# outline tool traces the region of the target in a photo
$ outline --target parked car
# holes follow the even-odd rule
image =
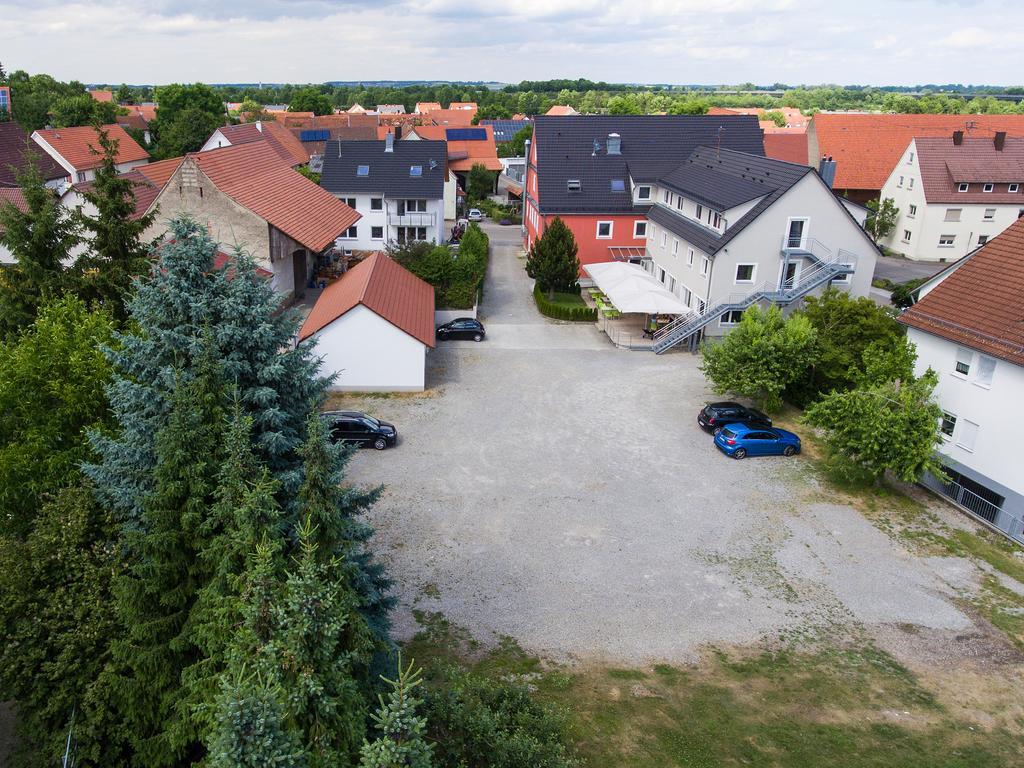
[[[395,446],[397,439],[397,431],[394,425],[377,419],[364,413],[356,411],[329,411],[322,414],[329,426],[331,442],[356,443],[359,447],[371,446],[378,450]]]
[[[468,213],[468,220],[471,222],[479,222],[483,220],[484,216],[481,210],[476,208],[471,208]]]
[[[436,328],[436,336],[438,340],[461,339],[469,339],[478,342],[483,340],[486,334],[485,328],[481,322],[473,318],[457,318]]]
[[[732,423],[725,426],[715,434],[715,445],[728,456],[737,459],[742,459],[748,456],[775,455],[793,456],[801,451],[801,439],[794,433],[777,428],[754,427]]]
[[[698,414],[697,421],[700,427],[706,431],[713,432],[727,424],[734,423],[739,423],[751,426],[771,427],[772,421],[767,415],[755,409],[746,407],[737,402],[726,402],[708,403]]]

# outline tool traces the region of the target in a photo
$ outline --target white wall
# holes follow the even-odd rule
[[[218,128],[210,137],[209,137],[200,149],[200,152],[203,152],[222,147],[231,146],[230,142],[226,138]]]
[[[304,343],[316,343],[315,353],[323,358],[321,372],[325,374],[338,373],[331,389],[346,391],[423,391],[425,384],[425,345],[360,304],[331,323]]]
[[[356,201],[355,209],[363,216],[356,224],[357,234],[355,238],[341,237],[336,240],[336,247],[357,250],[383,250],[389,241],[397,240],[397,227],[389,222],[388,214],[397,215],[397,199],[377,194],[337,194],[338,198],[345,201],[353,197]],[[427,225],[427,240],[439,243],[446,239],[445,217],[447,200],[441,199],[427,199],[426,204],[426,214],[433,216],[433,225]],[[371,210],[371,201],[374,197],[383,201],[381,210]],[[383,227],[383,238],[373,238],[372,234],[374,226]]]
[[[996,360],[991,386],[984,386],[978,379],[980,353],[963,347],[940,337],[909,327],[908,338],[916,347],[918,356],[914,372],[920,376],[929,366],[939,375],[935,395],[943,410],[956,416],[957,422],[952,438],[945,438],[940,452],[1019,494],[1024,494],[1024,481],[1017,442],[1024,429],[1024,409],[1020,408],[1024,390],[1024,368],[1002,360]],[[963,376],[955,371],[958,348],[972,355],[969,375]],[[978,425],[972,451],[959,445],[967,421]]]

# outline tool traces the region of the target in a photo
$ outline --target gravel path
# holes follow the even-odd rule
[[[636,663],[653,660],[690,661],[701,644],[752,643],[766,636],[854,622],[864,625],[902,623],[958,632],[971,624],[951,601],[963,573],[907,554],[850,507],[799,501],[814,490],[800,459],[766,458],[737,462],[721,456],[694,423],[696,411],[711,395],[692,355],[617,351],[593,326],[550,323],[536,314],[515,245],[504,245],[493,234],[495,246],[483,308],[487,341],[444,343],[429,356],[431,390],[423,396],[348,401],[398,425],[401,443],[388,452],[361,451],[352,461],[350,479],[361,484],[385,483],[386,493],[370,515],[379,533],[375,545],[397,580],[401,605],[395,618],[399,635],[406,638],[418,629],[411,610],[439,611],[480,637],[511,635],[527,650],[557,658],[578,657]]]

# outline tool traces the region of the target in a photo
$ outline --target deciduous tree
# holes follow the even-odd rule
[[[900,211],[892,198],[870,200],[867,204],[869,213],[865,223],[865,230],[877,244],[892,232]]]
[[[288,111],[295,112],[312,112],[316,115],[322,115],[333,114],[334,106],[330,96],[313,87],[305,87],[293,94],[289,104]]]
[[[493,193],[496,175],[496,172],[490,171],[481,163],[476,163],[472,167],[467,176],[466,189],[467,197],[470,204],[485,199]]]

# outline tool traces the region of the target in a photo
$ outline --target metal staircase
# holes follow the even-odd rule
[[[855,255],[841,251],[839,257],[835,257],[806,253],[817,261],[813,266],[803,270],[795,282],[779,284],[775,281],[767,281],[745,293],[733,293],[708,304],[702,312],[692,312],[680,316],[654,334],[653,352],[660,354],[684,341],[713,321],[730,311],[741,311],[760,301],[781,305],[786,305],[798,300],[817,288],[837,277],[852,274],[855,270]]]

